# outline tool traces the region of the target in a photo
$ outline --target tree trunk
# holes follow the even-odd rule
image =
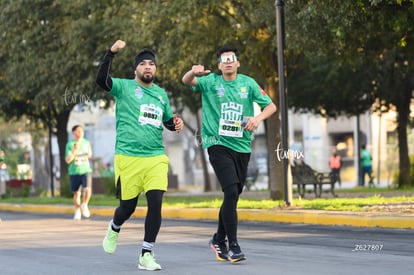
[[[33,179],[35,187],[41,190],[47,190],[49,186],[49,182],[48,171],[47,167],[44,165],[48,162],[44,161],[46,158],[45,151],[47,151],[47,145],[43,136],[33,135],[32,148],[33,146],[34,155],[33,164],[34,168]]]
[[[411,186],[412,184],[410,181],[410,162],[408,152],[407,129],[408,124],[410,101],[411,103],[410,99],[411,91],[408,95],[406,92],[404,98],[400,102],[399,106],[397,106],[398,119],[397,130],[398,135],[399,157],[399,173],[398,184],[399,188]]]
[[[279,103],[278,94],[274,86],[267,86],[266,89],[267,92],[277,107],[277,112],[266,120],[266,134],[267,140],[268,162],[269,187],[270,191],[270,199],[275,200],[283,199],[284,192],[283,181],[282,182],[283,175],[282,162],[277,160],[276,152],[277,146],[281,143],[280,126],[281,126],[279,116]]]
[[[56,129],[55,133],[57,137],[58,147],[59,147],[60,177],[61,179],[65,179],[67,177],[68,173],[68,166],[65,160],[65,154],[66,144],[68,141],[67,125],[69,119],[70,111],[62,113],[58,116],[57,121]]]
[[[54,167],[54,160],[52,148],[52,129],[49,129],[48,140],[48,145],[49,151],[48,149],[49,155],[49,164],[48,162],[49,178],[51,195],[53,198],[55,195],[55,188],[54,175],[53,171],[56,170],[52,167]]]

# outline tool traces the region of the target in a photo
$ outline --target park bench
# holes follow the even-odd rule
[[[337,181],[336,175],[330,172],[319,172],[314,170],[310,166],[303,162],[299,163],[295,163],[295,165],[291,165],[292,181],[293,185],[296,185],[298,190],[299,195],[303,198],[305,195],[307,185],[312,185],[315,195],[317,198],[321,197],[323,190],[323,185],[330,185],[330,191],[333,196],[336,197],[338,196],[334,193],[335,184]]]

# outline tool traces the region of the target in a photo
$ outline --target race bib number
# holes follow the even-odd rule
[[[152,125],[156,127],[160,127],[162,122],[162,110],[158,107],[154,105],[141,105],[140,109],[140,113],[138,119],[139,123],[144,124],[148,124]]]
[[[243,135],[243,127],[241,126],[242,122],[243,121],[237,120],[230,120],[220,119],[219,126],[219,135],[223,136],[236,137],[242,137]]]
[[[75,157],[74,164],[77,166],[81,166],[87,163],[88,163],[89,159],[88,160],[88,156],[85,152],[84,154],[80,154]]]

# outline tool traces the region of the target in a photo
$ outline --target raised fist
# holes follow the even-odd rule
[[[125,47],[126,45],[125,41],[121,40],[118,40],[112,45],[110,50],[114,53],[116,53]]]

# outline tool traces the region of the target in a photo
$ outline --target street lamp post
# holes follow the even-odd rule
[[[278,67],[279,89],[279,100],[281,119],[281,134],[282,146],[283,150],[288,150],[288,123],[286,91],[285,86],[284,53],[284,4],[282,0],[275,0],[276,14],[277,42]],[[291,202],[292,192],[291,188],[288,185],[288,172],[289,158],[282,158],[282,175],[284,190],[284,198],[286,206],[290,206]]]

